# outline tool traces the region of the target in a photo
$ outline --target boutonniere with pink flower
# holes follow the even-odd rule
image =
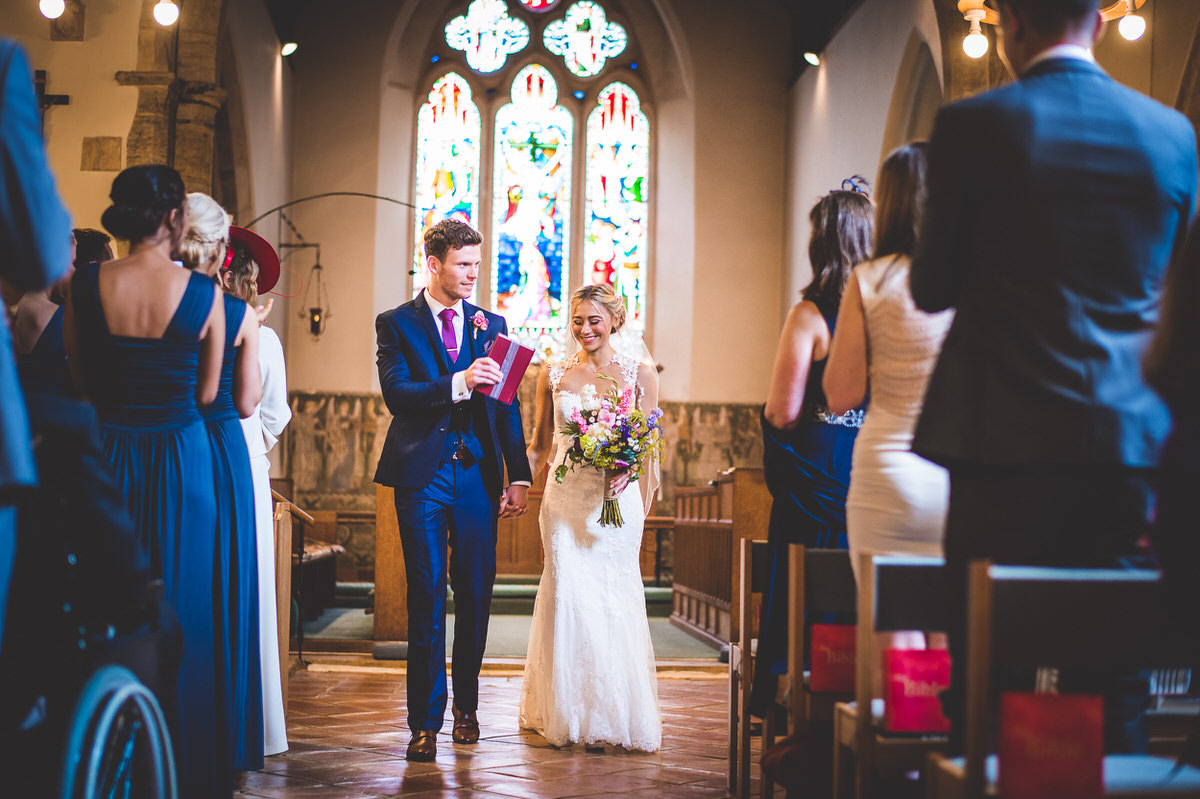
[[[483,311],[479,310],[471,317],[471,322],[474,328],[473,336],[477,342],[480,331],[486,333],[488,329],[488,321]]]

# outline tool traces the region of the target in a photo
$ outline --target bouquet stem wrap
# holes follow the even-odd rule
[[[601,516],[599,521],[602,526],[609,527],[619,527],[624,524],[618,501],[620,494],[612,488],[611,481],[621,472],[609,469],[604,471],[605,486]]]

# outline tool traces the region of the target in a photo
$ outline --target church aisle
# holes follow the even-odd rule
[[[439,738],[438,757],[435,763],[410,763],[403,759],[409,736],[405,723],[403,676],[396,674],[313,670],[295,672],[291,678],[288,716],[291,750],[283,756],[268,757],[263,771],[243,774],[236,797],[322,797],[348,799],[402,795],[406,797],[470,797],[474,799],[562,799],[580,796],[696,797],[725,798],[727,679],[721,674],[679,671],[660,675],[659,688],[665,723],[662,751],[652,754],[621,752],[610,747],[603,754],[584,751],[582,747],[557,751],[538,735],[519,731],[516,720],[521,682],[520,674],[483,674],[480,680],[482,736],[478,746],[456,746],[450,742],[448,722]]]

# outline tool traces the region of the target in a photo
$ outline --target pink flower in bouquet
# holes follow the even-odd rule
[[[613,426],[616,422],[616,414],[610,409],[606,407],[599,410],[597,418],[597,423],[604,426],[609,427]]]
[[[622,393],[619,400],[618,413],[623,416],[627,415],[632,408],[634,400],[633,397],[633,387],[629,385]]]
[[[589,426],[579,410],[577,408],[571,415],[570,420],[579,426],[580,434],[586,434],[589,428]]]

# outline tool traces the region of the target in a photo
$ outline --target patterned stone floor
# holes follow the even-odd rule
[[[586,752],[581,746],[558,750],[537,735],[518,729],[517,713],[521,680],[518,669],[498,669],[481,677],[481,741],[476,746],[456,746],[450,741],[448,723],[439,739],[437,762],[425,764],[409,763],[403,758],[409,735],[405,722],[403,675],[354,666],[319,664],[291,675],[289,705],[289,735],[292,749],[284,755],[268,758],[264,770],[241,775],[238,797],[319,797],[354,799],[379,796],[549,799],[586,796],[687,797],[726,797],[727,677],[704,671],[668,671],[660,673],[659,692],[665,722],[663,749],[655,754],[631,753],[610,747],[603,753]]]

